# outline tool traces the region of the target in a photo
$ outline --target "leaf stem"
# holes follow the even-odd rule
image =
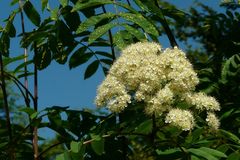
[[[111,30],[108,30],[109,38],[111,49],[113,60],[114,61],[116,59],[114,47],[113,42],[113,38]],[[104,13],[107,13],[105,6],[103,4],[102,8]]]
[[[169,26],[165,17],[162,9],[159,5],[157,1],[158,0],[155,0],[155,4],[159,9],[161,11],[163,20],[162,25],[167,35],[169,40],[172,47],[178,46],[178,45],[172,32]]]
[[[100,60],[94,51],[88,46],[81,42],[78,42],[85,47],[93,54],[97,61],[98,59],[99,63],[103,70],[104,71],[104,69],[102,62]],[[105,71],[104,73],[106,77]]]
[[[34,109],[37,113],[38,109],[38,73],[37,66],[34,62],[34,102],[33,100],[34,105]],[[38,160],[39,159],[38,156],[39,153],[38,148],[38,127],[35,126],[33,129],[33,141],[32,139],[33,143],[34,155],[34,160]],[[34,53],[36,56],[37,52],[36,41],[35,43],[34,41]]]

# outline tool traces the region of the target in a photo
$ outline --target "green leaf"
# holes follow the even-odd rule
[[[69,1],[70,0],[59,0],[60,4],[64,7],[68,5]]]
[[[147,120],[143,122],[138,126],[135,128],[135,130],[137,133],[148,134],[152,132],[152,125],[153,127],[152,120],[150,119],[148,120]]]
[[[38,26],[40,25],[40,21],[41,21],[39,13],[38,13],[30,1],[26,1],[23,7],[24,11],[25,12],[27,16],[31,21],[34,25]]]
[[[107,57],[113,59],[113,58],[112,54],[105,52],[97,51],[94,53],[105,57]]]
[[[33,60],[29,60],[31,61],[24,62],[16,67],[14,70],[15,73],[20,72],[18,71],[28,65],[33,63]]]
[[[65,151],[65,152],[57,156],[56,159],[57,160],[75,160],[73,159],[72,159],[70,153],[67,151]]]
[[[197,156],[191,155],[191,160],[200,160]]]
[[[85,3],[81,1],[78,1],[74,7],[73,8],[72,12],[75,11],[76,11],[92,7],[100,5],[109,4],[113,3],[113,1],[111,0],[103,0],[105,1],[101,0],[92,0],[85,2]]]
[[[225,84],[227,83],[229,78],[227,77],[234,76],[236,75],[238,70],[240,70],[240,56],[237,54],[236,54],[231,57],[224,63],[223,68],[221,74],[221,81],[224,85]]]
[[[14,37],[16,33],[15,27],[14,27],[13,23],[14,17],[15,19],[16,13],[14,12],[12,13],[11,13],[7,20],[6,26],[5,27],[3,31],[5,32],[3,33],[7,33],[10,37]]]
[[[95,40],[99,38],[103,35],[109,30],[114,27],[118,25],[115,23],[109,23],[107,24],[106,24],[95,29],[89,36],[88,43],[90,44],[94,42]]]
[[[91,53],[87,52],[89,53],[85,53],[86,49],[86,47],[82,47],[80,48],[76,51],[74,52],[69,61],[69,65],[70,69],[74,68],[83,64],[87,62],[93,55],[93,53],[89,52]]]
[[[55,21],[59,20],[58,19],[59,14],[58,16],[59,9],[57,8],[56,8],[52,10],[51,11],[51,19]]]
[[[203,151],[204,150],[191,148],[187,150],[189,151],[189,152],[199,157],[202,157],[207,159],[208,160],[218,160],[218,159],[207,152]]]
[[[240,160],[240,152],[238,151],[232,153],[228,156],[227,160]]]
[[[76,31],[81,22],[80,19],[80,17],[78,13],[76,12],[71,12],[72,8],[71,6],[67,6],[61,9],[61,14],[63,15],[64,19],[69,27],[72,31]]]
[[[176,148],[172,149],[168,149],[164,151],[162,151],[158,149],[156,151],[158,155],[167,155],[175,153],[181,151],[180,149]]]
[[[25,108],[21,108],[20,111],[27,113],[29,115],[31,115],[36,112],[34,109],[27,107]]]
[[[199,148],[199,149],[204,151],[216,157],[221,157],[226,158],[227,157],[224,153],[217,150],[205,147],[203,147]]]
[[[122,26],[124,26],[127,31],[134,36],[139,40],[142,41],[140,40],[145,40],[146,38],[144,34],[142,34],[144,33],[135,28],[127,24],[123,24]]]
[[[20,60],[22,60],[26,57],[23,55],[22,55],[15,57],[10,57],[12,58],[7,57],[3,59],[3,65],[6,66],[7,66],[7,65]]]
[[[91,138],[94,140],[91,142],[91,146],[95,153],[99,155],[102,155],[104,152],[104,140],[101,136],[97,135],[91,134]]]
[[[223,133],[223,136],[232,141],[238,144],[240,144],[240,139],[238,138],[239,137],[230,132],[222,129],[220,129],[219,131],[222,135]]]
[[[37,65],[38,69],[42,70],[43,69],[47,67],[51,62],[52,58],[50,50],[44,45],[38,52],[38,53],[34,55],[34,63]]]
[[[119,13],[119,17],[120,16],[127,20],[139,25],[142,29],[143,28],[144,31],[155,36],[159,36],[159,34],[157,30],[154,25],[140,14],[126,13]]]
[[[41,3],[42,7],[41,9],[43,12],[46,7],[48,3],[48,0],[41,0]]]
[[[117,15],[114,14],[109,12],[109,13],[100,14],[100,15],[93,16],[89,18],[82,23],[81,23],[76,32],[76,33],[80,33],[88,29],[89,27],[94,26],[100,22],[101,21],[108,18],[108,19],[111,18],[112,18]]]
[[[90,64],[87,68],[84,75],[84,79],[86,79],[90,77],[96,72],[98,68],[100,63],[99,64],[99,60],[96,60]]]
[[[27,77],[35,74],[32,72],[28,72],[26,73],[20,74],[16,77],[19,79],[23,77]]]
[[[39,113],[36,111],[34,113],[30,115],[30,119],[34,119],[37,118],[37,117]]]
[[[164,159],[169,160],[181,158],[183,155],[183,154],[179,148],[172,148],[174,149],[169,149],[162,151],[158,149],[156,151],[158,155],[159,159]]]
[[[120,49],[122,49],[126,47],[127,45],[124,40],[124,35],[122,34],[126,34],[126,33],[122,31],[118,31],[118,33],[117,31],[113,37],[113,43]]]
[[[111,59],[100,59],[100,61],[108,65],[112,65],[113,64],[113,60]]]
[[[10,4],[12,6],[19,2],[19,0],[12,0]]]
[[[56,160],[65,160],[64,157],[64,153],[61,153],[63,154],[57,155]]]
[[[147,7],[146,8],[146,4],[145,6],[141,1],[142,0],[134,0],[134,1],[142,10],[149,11]]]
[[[77,153],[81,150],[82,144],[82,142],[78,142],[72,141],[70,144],[71,151],[75,153]]]

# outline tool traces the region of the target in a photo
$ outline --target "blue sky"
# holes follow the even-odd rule
[[[75,109],[79,109],[88,107],[95,108],[94,101],[97,86],[99,85],[104,78],[103,72],[99,70],[96,74],[89,79],[84,80],[83,76],[87,65],[84,65],[74,69],[70,70],[67,65],[60,65],[53,61],[50,66],[46,69],[39,72],[39,106],[40,110],[54,105],[63,106],[69,106]],[[0,25],[3,25],[2,20],[7,18],[10,12],[18,6],[9,7],[10,1],[6,0],[0,0],[0,8],[1,6],[0,15],[1,20]],[[187,9],[192,5],[193,1],[191,0],[168,0],[177,6],[182,9]],[[19,48],[18,39],[14,40],[13,41],[10,52],[11,56],[16,56],[23,53],[23,49]],[[202,0],[201,2],[205,3],[215,8],[219,9],[220,0]],[[17,15],[15,25],[18,34],[21,33],[20,20],[20,16]],[[169,47],[170,45],[165,37],[161,37],[161,42],[164,47]],[[26,31],[31,31],[33,26],[32,25],[26,17]],[[40,0],[38,1],[34,1],[35,6],[38,6],[38,10],[40,13]],[[52,8],[56,7],[56,0],[52,0],[50,4]],[[29,87],[33,88],[33,82],[31,78],[29,78]],[[42,15],[46,17],[46,14]]]

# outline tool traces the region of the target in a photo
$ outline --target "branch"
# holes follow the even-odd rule
[[[37,113],[38,109],[38,72],[36,64],[34,64],[34,102],[33,100],[34,105],[34,109]],[[35,126],[33,129],[33,140],[32,140],[34,152],[34,160],[38,160],[39,159],[38,156],[39,153],[38,148],[38,127]],[[35,43],[34,41],[34,53],[36,56],[37,52],[36,41]]]

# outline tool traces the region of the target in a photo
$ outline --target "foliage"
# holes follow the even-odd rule
[[[238,4],[231,2],[221,3],[226,13],[220,13],[200,2],[197,9],[193,7],[187,12],[183,12],[173,5],[163,1],[130,0],[85,0],[81,1],[73,0],[59,0],[57,5],[52,8],[48,5],[48,0],[34,1],[27,0],[23,1],[14,0],[10,3],[17,8],[9,16],[4,22],[4,26],[0,26],[0,51],[1,57],[0,62],[1,70],[0,75],[2,92],[0,101],[5,113],[1,109],[0,128],[0,159],[55,159],[59,160],[94,159],[114,159],[118,160],[129,159],[206,159],[210,160],[221,159],[235,160],[240,157],[240,140],[238,136],[240,132],[240,112],[239,105],[240,87],[239,82],[240,74],[239,35],[239,26],[240,20]],[[173,48],[177,44],[177,40],[185,42],[188,57],[194,65],[200,79],[200,84],[196,87],[199,91],[207,93],[217,98],[221,106],[221,111],[217,114],[221,121],[220,131],[212,132],[204,127],[198,126],[192,131],[183,131],[170,125],[166,125],[162,119],[154,116],[150,118],[143,112],[144,104],[140,102],[130,104],[123,112],[118,114],[84,110],[73,110],[67,107],[52,106],[38,111],[36,91],[33,95],[29,88],[20,81],[32,75],[37,81],[37,71],[47,68],[53,60],[61,64],[68,64],[70,70],[89,62],[84,74],[85,79],[90,78],[100,67],[106,76],[110,67],[120,54],[120,50],[133,43],[141,41],[148,41],[159,42],[160,37],[165,34]],[[27,115],[27,124],[14,123],[8,117],[14,113],[6,93],[6,83],[14,83],[25,102],[25,107],[19,111]],[[58,133],[54,141],[39,146],[39,154],[36,150],[36,139],[45,140],[36,134],[36,129],[46,127]],[[33,57],[24,55],[13,57],[10,48],[10,43],[20,35],[20,47],[27,49],[34,53]],[[34,30],[20,32],[15,24],[17,15],[26,17],[28,22],[32,23]],[[11,70],[5,68],[14,63],[18,63],[17,67]],[[35,66],[34,72],[25,68],[30,65]],[[42,13],[36,3],[40,4]],[[192,46],[194,40],[198,45]],[[24,63],[20,63],[24,59]]]

